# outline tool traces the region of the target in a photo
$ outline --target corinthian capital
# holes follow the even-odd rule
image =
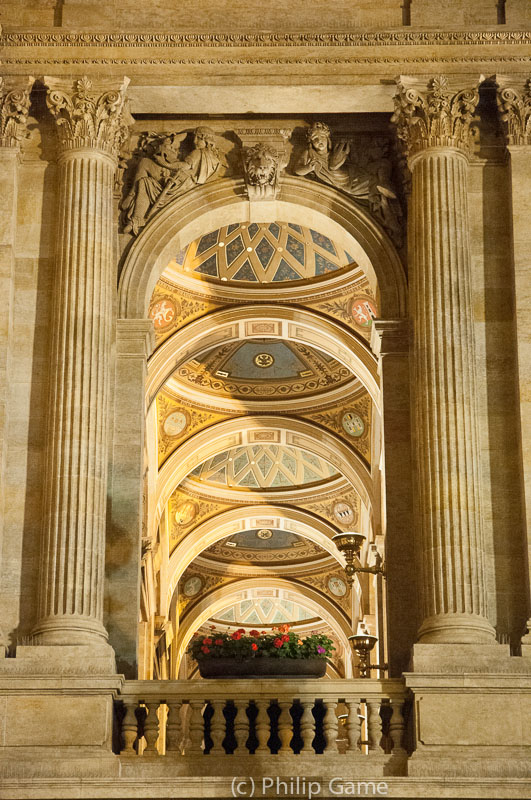
[[[29,95],[34,81],[34,77],[25,77],[9,79],[0,77],[0,147],[17,147],[25,134],[25,129],[30,103]]]
[[[115,81],[94,81],[85,76],[80,79],[70,81],[52,78],[44,78],[48,88],[47,99],[47,106],[56,120],[59,142],[63,151],[81,148],[96,149],[116,156],[128,133],[127,127],[131,119],[127,110],[124,106],[126,90],[130,79],[124,78],[121,84],[117,86]]]
[[[497,94],[497,102],[500,115],[505,131],[508,145],[531,145],[531,79],[517,81],[505,76],[495,76],[498,85]]]
[[[398,137],[404,141],[410,157],[421,151],[434,147],[449,147],[467,151],[469,147],[469,136],[471,123],[479,97],[478,86],[479,81],[471,87],[459,88],[452,86],[448,77],[444,75],[438,75],[425,82],[418,79],[402,76],[397,79],[397,92],[394,97],[395,109],[392,121],[396,123]]]

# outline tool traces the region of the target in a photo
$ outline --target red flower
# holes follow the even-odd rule
[[[241,639],[241,635],[242,635],[240,631],[235,631],[231,636],[231,637],[233,640],[237,640]]]
[[[253,651],[256,651],[258,649],[258,645],[256,643],[252,643],[251,647]]]
[[[281,638],[282,640],[282,642],[288,642],[290,637],[289,636],[284,634]]]
[[[245,629],[241,628],[236,631],[241,634],[245,634]]]
[[[201,651],[205,654],[208,654],[210,651],[209,647],[208,647],[204,645],[201,647]]]
[[[282,647],[284,643],[281,638],[276,638],[273,643],[276,648],[278,648]]]
[[[251,630],[249,633],[250,636],[253,637],[259,637],[260,635],[259,631],[255,630]]]
[[[267,631],[261,631],[262,636],[263,635],[267,635]]]
[[[222,646],[223,644],[224,643],[222,639],[216,639],[214,642],[214,644],[218,646]]]
[[[207,637],[203,639],[203,645],[211,645],[212,643],[212,639]]]

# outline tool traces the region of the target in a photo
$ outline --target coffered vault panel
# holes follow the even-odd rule
[[[339,245],[323,233],[294,223],[279,222],[265,223],[240,223],[236,222],[205,234],[181,250],[167,266],[165,274],[178,285],[180,273],[189,273],[199,280],[258,283],[282,283],[316,279],[353,265],[354,258]]]
[[[204,462],[190,473],[190,478],[206,483],[212,483],[217,485],[237,487],[247,490],[269,489],[312,484],[339,477],[337,470],[322,458],[298,448],[273,445],[250,445],[245,447],[233,448],[220,453]]]

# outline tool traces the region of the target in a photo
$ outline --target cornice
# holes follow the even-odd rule
[[[284,33],[139,33],[113,33],[40,31],[36,32],[13,31],[3,33],[0,37],[0,46],[31,46],[48,47],[53,46],[76,47],[167,47],[196,48],[281,47],[327,47],[433,45],[484,45],[495,44],[518,45],[531,43],[531,31],[490,29],[474,31],[449,31],[403,30],[376,32]]]

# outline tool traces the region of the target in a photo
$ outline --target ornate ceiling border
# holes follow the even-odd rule
[[[112,33],[26,32],[4,32],[0,38],[0,46],[25,46],[122,47],[222,47],[226,48],[249,47],[325,47],[433,45],[477,45],[500,44],[519,45],[531,42],[531,31],[484,30],[480,31],[395,31],[357,33],[353,32],[321,33],[152,33]]]

